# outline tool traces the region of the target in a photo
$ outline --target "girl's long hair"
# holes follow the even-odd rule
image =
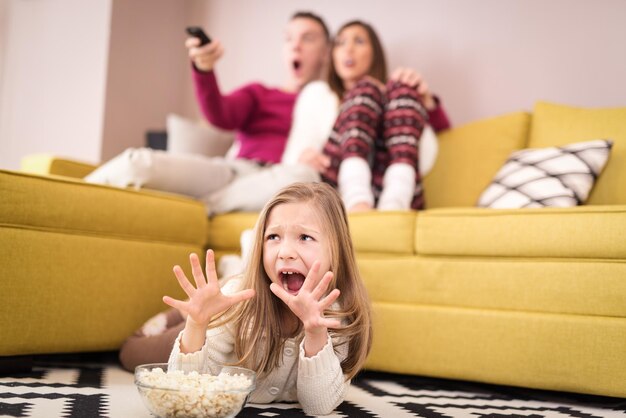
[[[359,20],[354,20],[346,23],[338,30],[334,38],[331,50],[331,56],[327,78],[330,88],[338,97],[341,101],[345,92],[345,88],[342,80],[338,74],[332,56],[332,52],[335,47],[335,41],[346,28],[353,26],[359,26],[365,29],[367,33],[373,49],[373,55],[372,64],[367,74],[385,84],[387,80],[387,68],[385,54],[380,39],[371,25]]]
[[[233,321],[235,333],[235,354],[239,360],[238,364],[256,370],[261,376],[268,374],[281,364],[285,340],[291,337],[281,326],[283,314],[288,310],[285,304],[270,291],[269,286],[271,282],[263,267],[263,244],[267,220],[272,209],[281,204],[294,203],[307,203],[316,210],[328,238],[333,276],[329,289],[338,288],[341,293],[338,300],[339,309],[327,310],[326,316],[340,319],[343,325],[340,329],[329,330],[332,338],[340,344],[347,344],[347,356],[341,363],[342,370],[347,379],[353,378],[363,365],[371,347],[372,337],[370,303],[365,287],[360,275],[356,262],[345,209],[337,192],[330,186],[324,183],[296,183],[281,190],[265,207],[260,215],[255,228],[255,240],[244,276],[244,288],[253,288],[257,296],[233,307],[220,322]],[[301,324],[298,332],[302,331]]]

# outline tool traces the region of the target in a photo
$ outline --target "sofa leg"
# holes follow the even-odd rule
[[[29,373],[32,371],[33,363],[33,356],[9,356],[7,357],[0,357],[0,376],[5,375],[9,375],[21,373]]]

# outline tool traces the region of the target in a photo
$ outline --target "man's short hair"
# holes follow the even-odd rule
[[[313,20],[319,24],[322,28],[327,42],[331,41],[330,40],[330,33],[328,28],[326,24],[322,18],[318,15],[311,12],[305,11],[298,11],[292,15],[291,20],[298,18],[305,18]]]

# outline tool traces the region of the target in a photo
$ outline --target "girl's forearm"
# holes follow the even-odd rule
[[[194,323],[188,318],[187,319],[181,340],[180,348],[180,352],[184,354],[196,352],[200,350],[203,346],[205,342],[206,336],[206,326],[200,326]]]

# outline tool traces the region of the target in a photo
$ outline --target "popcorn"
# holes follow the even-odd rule
[[[151,412],[162,418],[191,418],[208,417],[225,418],[234,416],[242,408],[253,385],[253,381],[248,377],[242,374],[233,374],[221,373],[216,376],[205,374],[200,374],[194,371],[187,373],[180,371],[165,372],[162,368],[155,367],[150,370],[146,369],[139,370],[136,375],[137,386]]]

